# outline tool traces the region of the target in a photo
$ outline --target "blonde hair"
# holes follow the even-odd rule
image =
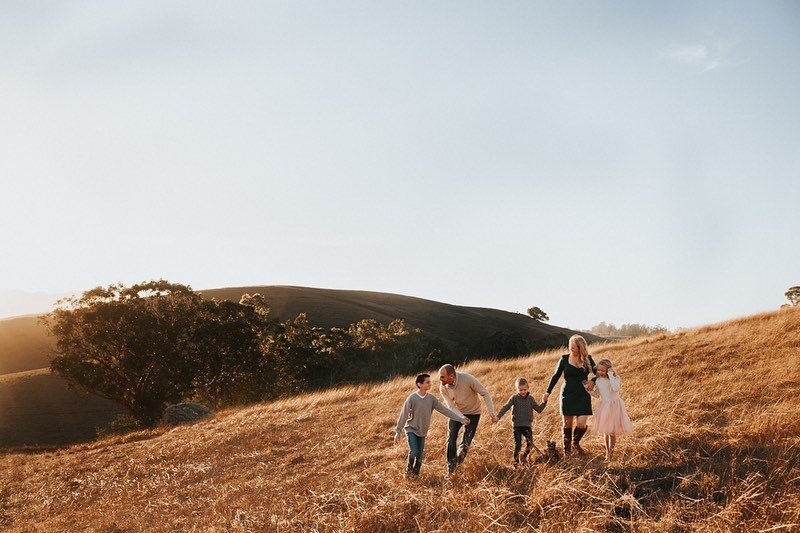
[[[518,377],[515,381],[515,387],[524,386],[522,385],[526,386],[529,384],[528,383],[526,379],[522,377]]]
[[[596,367],[604,366],[606,369],[611,368],[613,366],[610,360],[608,359],[601,359],[598,363],[597,361]]]
[[[583,337],[579,335],[573,335],[569,340],[569,348],[571,352],[575,345],[578,349],[581,366],[586,367],[589,365],[589,357],[587,343]]]

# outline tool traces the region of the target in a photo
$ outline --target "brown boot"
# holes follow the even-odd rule
[[[585,452],[580,445],[580,441],[588,429],[588,427],[580,428],[576,427],[574,431],[573,440],[573,444],[576,451],[579,455],[585,455]]]
[[[565,456],[571,453],[572,437],[573,432],[572,427],[563,427],[564,449]]]

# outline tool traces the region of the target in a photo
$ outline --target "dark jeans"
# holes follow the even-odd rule
[[[526,442],[526,449],[523,455],[523,459],[527,457],[531,450],[532,444],[532,431],[531,427],[521,426],[514,426],[513,430],[515,446],[514,449],[514,460],[516,463],[519,459],[519,454],[521,450],[522,438],[524,435]]]
[[[411,431],[407,431],[407,435],[409,447],[408,462],[406,470],[407,473],[419,474],[420,469],[423,458],[425,439],[425,437],[420,437]]]
[[[464,416],[471,421],[464,429],[464,434],[460,444],[456,445],[459,433],[462,427],[461,423],[453,420],[449,420],[447,440],[447,449],[446,453],[448,466],[453,467],[458,461],[458,455],[465,456],[474,437],[480,417],[480,414],[465,414]]]

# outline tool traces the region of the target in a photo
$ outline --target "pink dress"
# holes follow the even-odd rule
[[[620,378],[615,374],[609,374],[608,378],[596,378],[595,389],[591,392],[592,396],[601,398],[600,402],[595,406],[591,430],[592,434],[602,434],[617,435],[633,432],[633,427],[626,410],[624,402],[618,393],[621,383]]]

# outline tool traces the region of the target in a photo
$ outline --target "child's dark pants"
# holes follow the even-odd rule
[[[532,446],[532,429],[528,426],[514,426],[513,430],[515,446],[514,449],[514,461],[519,463],[519,454],[521,450],[521,440],[524,435],[526,442],[526,449],[523,455],[523,461],[527,458]]]

